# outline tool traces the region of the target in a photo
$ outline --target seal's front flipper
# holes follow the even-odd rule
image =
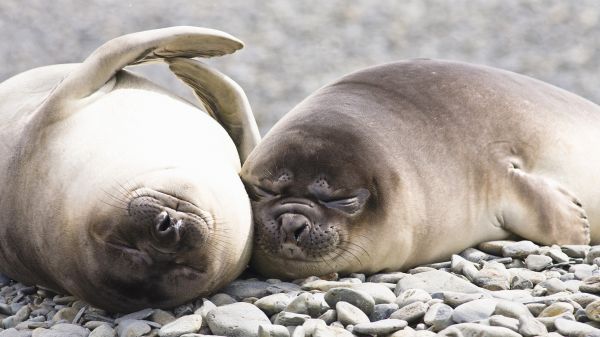
[[[180,58],[167,59],[172,72],[194,90],[195,95],[201,100],[208,113],[224,127],[236,145],[242,164],[250,153],[260,140],[260,134],[247,98],[241,87],[231,79],[215,69],[195,60]]]
[[[508,171],[508,183],[504,205],[500,214],[499,221],[504,229],[530,240],[547,245],[554,244],[590,244],[590,234],[589,225],[585,211],[577,198],[571,193],[551,180],[541,176],[525,172],[517,166],[512,164]]]
[[[64,105],[86,97],[94,93],[106,83],[120,70],[126,66],[175,57],[212,57],[232,53],[243,47],[243,43],[234,37],[218,30],[204,28],[181,26],[146,31],[125,35],[109,41],[98,48],[82,63],[73,70],[53,91],[47,98],[42,109],[44,113],[37,117],[39,121],[35,124],[45,125],[66,117],[72,109],[62,109]]]

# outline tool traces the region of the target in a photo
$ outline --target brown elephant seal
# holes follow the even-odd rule
[[[590,241],[590,223],[592,242],[600,242],[600,140],[600,108],[583,98],[529,77],[493,68],[462,63],[430,60],[414,60],[387,64],[352,73],[312,94],[278,122],[249,157],[242,169],[242,177],[252,198],[255,226],[255,245],[252,263],[258,271],[268,276],[296,278],[333,272],[372,272],[396,270],[449,258],[451,254],[484,241],[507,238],[513,234],[544,244],[584,244]]]
[[[229,54],[243,47],[240,41],[220,31],[191,27],[175,27],[124,35],[103,45],[82,63],[38,68],[18,75],[0,84],[0,187],[0,271],[19,281],[73,294],[94,305],[113,311],[130,311],[145,307],[171,307],[218,289],[236,277],[245,267],[250,256],[252,227],[250,201],[239,176],[240,158],[244,159],[258,141],[258,131],[244,93],[231,79],[191,58]],[[163,59],[175,74],[191,86],[204,102],[206,112],[145,79],[123,70],[124,66]],[[214,116],[222,126],[205,112]]]

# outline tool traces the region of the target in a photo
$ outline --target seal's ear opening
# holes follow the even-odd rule
[[[370,195],[370,193],[367,189],[361,188],[353,192],[354,196],[348,198],[344,198],[326,201],[323,201],[323,204],[329,208],[336,209],[344,212],[350,215],[354,215],[360,212],[363,208]]]

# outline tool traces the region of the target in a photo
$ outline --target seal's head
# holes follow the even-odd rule
[[[144,183],[107,190],[105,196],[89,214],[88,226],[80,226],[81,232],[77,233],[77,240],[87,248],[82,250],[80,272],[96,285],[94,294],[90,294],[90,286],[81,287],[82,296],[102,307],[120,311],[131,311],[150,305],[161,307],[171,307],[200,296],[204,296],[223,286],[242,271],[249,257],[250,246],[246,239],[252,235],[247,226],[241,226],[250,221],[250,211],[243,185],[233,177],[214,184],[203,182],[184,170],[165,170],[137,178]],[[236,205],[237,212],[227,212],[227,202]],[[207,178],[221,180],[215,175]]]
[[[319,120],[320,113],[305,115],[301,111],[312,108],[304,104],[291,113],[268,134],[250,156],[242,168],[242,176],[252,203],[255,226],[255,241],[253,265],[260,273],[271,276],[294,278],[310,275],[322,275],[333,272],[351,271],[358,265],[369,266],[370,247],[376,243],[368,232],[378,227],[366,225],[382,217],[379,204],[385,201],[379,181],[384,169],[370,164],[377,160],[378,152],[365,149],[377,148],[377,144],[373,144],[357,130],[344,129],[342,120],[337,121],[335,126],[326,121]],[[323,114],[334,114],[336,111],[323,111]]]

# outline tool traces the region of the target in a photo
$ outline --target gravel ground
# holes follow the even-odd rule
[[[92,1],[70,0],[2,0],[0,7],[0,80],[30,68],[54,63],[79,62],[94,49],[109,39],[130,32],[161,27],[186,24],[220,29],[235,35],[247,43],[244,50],[213,63],[239,82],[246,91],[263,132],[307,95],[327,83],[349,72],[379,63],[408,58],[425,57],[452,59],[486,64],[530,75],[570,90],[596,102],[600,102],[598,83],[600,76],[600,3],[596,0],[563,1],[559,0],[458,0],[454,1],[412,0],[349,1],[341,0],[320,1],[250,0],[217,1],[213,0],[100,0]],[[144,71],[170,86],[175,82],[162,68]]]
[[[147,309],[125,315],[107,313],[72,297],[17,283],[0,276],[0,318],[2,323],[0,337],[50,337],[57,336],[80,337],[131,337],[140,336],[197,337],[209,335],[254,337],[389,336],[493,336],[600,336],[600,246],[581,245],[541,247],[529,241],[491,241],[453,256],[451,261],[416,267],[406,272],[383,273],[374,275],[352,274],[341,277],[335,274],[286,282],[274,279],[263,279],[244,275],[208,299],[199,299],[171,310]]]

